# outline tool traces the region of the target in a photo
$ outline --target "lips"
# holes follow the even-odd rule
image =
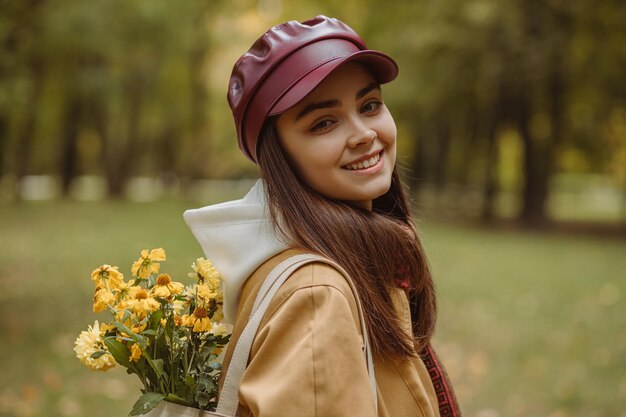
[[[342,166],[343,169],[352,170],[357,170],[366,169],[377,164],[381,158],[382,150],[379,150],[372,153],[359,158],[349,163]]]

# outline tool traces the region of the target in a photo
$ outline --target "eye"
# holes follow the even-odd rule
[[[324,119],[314,124],[310,129],[311,132],[320,132],[326,130],[327,130],[335,123],[333,120],[329,119]]]
[[[373,100],[366,102],[361,108],[361,113],[374,113],[378,111],[382,105],[382,104],[383,103],[378,100]]]

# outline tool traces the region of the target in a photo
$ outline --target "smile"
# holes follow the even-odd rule
[[[363,170],[377,165],[381,158],[382,151],[376,154],[368,159],[354,163],[345,165],[345,166],[341,167],[348,170]]]

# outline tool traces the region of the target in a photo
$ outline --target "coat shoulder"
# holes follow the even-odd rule
[[[323,262],[314,261],[306,264],[295,270],[283,284],[274,296],[265,314],[266,319],[272,316],[277,309],[297,292],[306,289],[325,287],[331,291],[341,293],[349,305],[355,318],[358,318],[358,311],[356,299],[349,283],[342,273],[333,266]],[[303,253],[296,250],[288,250],[269,259],[255,271],[247,281],[242,292],[242,301],[247,304],[254,299],[263,282],[273,268],[281,262],[292,256]]]

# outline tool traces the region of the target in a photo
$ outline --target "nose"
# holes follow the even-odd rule
[[[352,131],[348,139],[348,146],[352,148],[365,144],[371,143],[377,136],[376,131],[364,123],[360,120],[357,120],[352,123]]]

